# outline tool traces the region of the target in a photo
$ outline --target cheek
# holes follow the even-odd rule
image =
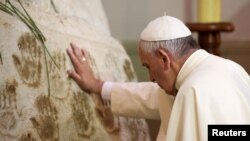
[[[165,75],[165,71],[161,69],[159,69],[155,74],[155,78],[158,84],[164,89],[167,89],[165,88],[169,87],[169,78]]]
[[[161,80],[161,78],[162,80],[164,76],[164,72],[162,68],[158,67],[157,67],[153,70],[155,77],[156,77]]]
[[[164,81],[163,76],[161,70],[160,70],[156,68],[157,69],[153,69],[151,72],[151,76],[154,78],[157,83],[162,85],[163,81]]]

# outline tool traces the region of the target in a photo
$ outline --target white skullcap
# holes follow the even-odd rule
[[[176,18],[169,16],[162,16],[150,22],[147,26],[142,32],[140,36],[141,41],[142,40],[149,41],[155,41],[168,40],[175,39],[183,37],[186,37],[191,35],[191,31],[187,28],[183,22]]]

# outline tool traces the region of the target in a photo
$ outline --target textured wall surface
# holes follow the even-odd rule
[[[54,0],[54,2],[57,12],[52,8],[50,0],[23,0],[24,6],[36,23],[38,27],[46,37],[46,43],[47,47],[58,67],[52,62],[51,58],[47,55],[47,60],[48,74],[46,73],[46,64],[44,50],[41,44],[33,35],[26,25],[17,18],[0,11],[0,141],[96,141],[107,141],[111,140],[124,141],[146,141],[150,139],[146,122],[142,119],[136,119],[112,115],[109,105],[111,103],[103,103],[94,95],[91,96],[81,91],[73,81],[69,79],[66,73],[67,69],[72,68],[70,61],[66,54],[66,48],[69,47],[69,43],[73,42],[87,51],[91,66],[94,70],[95,76],[101,79],[121,82],[126,81],[137,81],[131,62],[123,47],[118,41],[111,37],[106,17],[101,4],[100,0]],[[48,87],[48,75],[50,79],[50,90]],[[18,4],[13,0],[13,2],[18,8]]]

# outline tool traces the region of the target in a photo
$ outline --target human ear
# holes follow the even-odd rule
[[[169,53],[170,52],[168,52],[165,50],[161,48],[157,49],[157,54],[160,58],[161,59],[163,64],[164,70],[168,70],[170,67],[171,61],[171,57]]]

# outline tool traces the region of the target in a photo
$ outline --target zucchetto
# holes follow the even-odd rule
[[[153,41],[170,40],[175,39],[183,37],[186,37],[191,35],[191,31],[187,28],[183,22],[178,19],[174,17],[168,16],[164,16],[157,18],[149,23],[145,29],[142,32],[140,36],[140,39],[146,41]]]

